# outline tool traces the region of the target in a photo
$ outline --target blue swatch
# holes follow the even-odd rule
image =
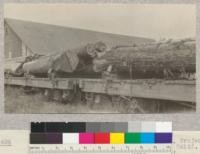
[[[155,133],[141,133],[141,143],[143,143],[150,144],[155,143]]]

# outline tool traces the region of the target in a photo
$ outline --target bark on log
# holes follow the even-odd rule
[[[186,71],[187,72],[195,72],[195,57],[196,59],[195,52],[195,41],[190,39],[185,39],[185,40],[165,42],[163,43],[157,43],[143,46],[129,47],[120,47],[112,49],[103,56],[101,58],[97,58],[93,60],[94,65],[93,67],[94,71],[99,72],[105,71],[109,65],[112,65],[115,72],[121,73],[125,73],[129,72],[129,74],[138,76],[147,75],[146,77],[151,76],[153,77],[162,76],[164,70],[169,70],[173,73],[178,73]]]

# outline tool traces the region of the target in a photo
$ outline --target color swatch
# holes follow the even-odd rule
[[[94,144],[95,143],[94,140],[94,133],[80,133],[79,136],[79,143],[82,144]]]
[[[150,144],[155,143],[155,133],[141,133],[141,137],[140,140],[141,138],[141,143],[146,144]]]
[[[53,122],[31,123],[31,127],[30,142],[32,144],[156,144],[163,144],[172,143],[172,122],[152,122],[146,121],[148,122],[129,122],[131,123],[125,122],[99,122],[101,123],[95,122],[71,122],[67,123],[63,122]]]
[[[110,144],[124,144],[124,133],[110,133]]]
[[[155,143],[172,143],[172,133],[155,133]]]
[[[141,143],[141,133],[125,133],[125,143],[128,144],[132,144]]]
[[[62,133],[33,133],[31,134],[30,135],[30,143],[33,144],[63,144],[63,140]]]
[[[63,144],[79,144],[79,133],[63,133]]]
[[[96,145],[97,144],[109,144],[110,142],[110,133],[95,133],[94,140]]]

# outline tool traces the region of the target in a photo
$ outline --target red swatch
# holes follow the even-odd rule
[[[94,143],[97,144],[109,144],[110,142],[110,133],[95,133],[94,140],[95,140]]]

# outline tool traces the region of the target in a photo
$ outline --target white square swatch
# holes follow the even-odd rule
[[[63,133],[63,144],[79,144],[79,133]]]
[[[156,132],[172,132],[172,122],[156,122]]]

